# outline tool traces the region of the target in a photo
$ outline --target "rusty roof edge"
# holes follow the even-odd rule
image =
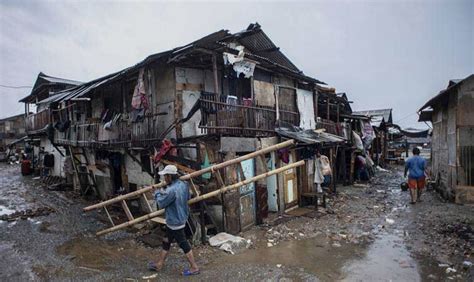
[[[418,111],[419,112],[420,112],[429,107],[432,107],[438,100],[443,98],[446,95],[458,87],[462,84],[467,80],[470,79],[474,79],[474,74],[472,74],[470,75],[447,88],[443,90],[441,90],[438,94],[427,101]],[[452,81],[454,80],[450,80],[450,82]]]

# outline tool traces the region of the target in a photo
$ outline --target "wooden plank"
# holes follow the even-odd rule
[[[116,226],[115,225],[107,209],[107,207],[104,207],[104,209],[108,218],[112,225],[112,226]]]
[[[121,201],[122,208],[123,208],[126,214],[128,219],[130,220],[134,220],[134,218],[129,209],[124,199],[123,201]]]
[[[220,186],[221,187],[225,187],[225,184],[219,170],[215,170],[217,171],[214,171],[214,173],[218,182],[218,183]]]
[[[146,193],[143,193],[142,196],[146,204],[146,207],[147,205],[149,211],[152,212],[154,211],[151,206],[149,202],[147,196],[146,198]]]
[[[263,170],[266,172],[270,171],[268,169],[265,155],[261,155],[260,154],[259,159],[260,160]]]
[[[190,179],[191,185],[191,187],[196,196],[199,196],[200,195],[200,191],[199,190],[194,183],[192,179]]]
[[[246,178],[243,170],[242,163],[238,163],[237,166],[237,170],[240,176],[240,180],[245,180]]]

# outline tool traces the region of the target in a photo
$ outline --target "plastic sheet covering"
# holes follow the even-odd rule
[[[315,125],[313,101],[313,92],[301,89],[296,89],[297,99],[297,104],[300,115],[300,127],[305,130],[315,129]]]

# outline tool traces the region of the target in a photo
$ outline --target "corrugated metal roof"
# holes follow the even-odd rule
[[[325,83],[305,75],[283,54],[261,29],[258,24],[252,24],[244,31],[232,34],[227,30],[221,30],[210,34],[189,44],[163,52],[151,55],[136,65],[123,70],[103,77],[77,86],[67,90],[58,92],[54,95],[40,102],[45,103],[57,102],[83,96],[100,86],[138,69],[144,65],[161,58],[179,54],[193,48],[204,48],[210,50],[217,50],[222,48],[229,42],[236,40],[245,47],[249,57],[258,61],[266,61],[275,66],[285,70],[287,73],[291,73],[302,79],[305,79],[316,83],[325,84]]]
[[[51,83],[65,84],[70,85],[78,85],[83,83],[83,82],[67,79],[56,77],[49,76],[41,72],[40,71],[39,77],[40,77],[47,81]]]
[[[278,126],[280,127],[275,128],[275,132],[280,135],[284,137],[291,138],[306,144],[312,144],[335,143],[344,143],[346,140],[342,137],[328,133],[324,132],[317,132],[314,130],[302,130],[301,128],[294,126],[290,124],[285,123]]]
[[[68,86],[71,87],[79,85],[83,83],[83,82],[56,77],[50,76],[40,72],[38,75],[34,85],[30,94],[27,96],[19,100],[19,102],[29,102],[34,101],[34,97],[43,89],[46,87],[52,87],[50,86],[60,85],[68,87]]]
[[[378,109],[374,110],[371,110],[355,111],[351,113],[355,115],[360,115],[364,116],[371,117],[371,123],[373,120],[376,124],[378,121],[378,123],[382,122],[382,118],[387,123],[392,123],[392,109]]]
[[[447,89],[440,91],[440,93],[426,102],[419,110],[420,111],[432,106],[448,96],[451,92],[454,88],[455,89],[465,81],[470,79],[474,79],[474,74],[470,75],[464,79],[458,80],[460,79],[451,79],[449,83]]]

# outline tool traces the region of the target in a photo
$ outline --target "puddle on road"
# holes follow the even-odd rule
[[[412,258],[403,243],[403,238],[392,234],[386,234],[377,238],[369,248],[365,257],[360,260],[354,261],[343,267],[344,276],[343,281],[421,281],[421,279],[416,261]]]
[[[342,247],[334,247],[329,244],[329,240],[322,236],[315,238],[293,241],[282,242],[275,246],[268,248],[262,248],[247,250],[242,253],[233,256],[229,255],[219,259],[219,263],[232,264],[238,263],[241,264],[251,264],[274,265],[280,264],[287,267],[304,268],[305,271],[313,274],[323,281],[332,281],[339,278],[342,274],[341,269],[347,261],[354,259],[359,259],[363,257],[366,249],[362,244],[358,245],[341,243]]]
[[[105,271],[115,269],[117,266],[130,260],[140,261],[145,260],[151,260],[156,257],[157,254],[151,250],[138,245],[132,240],[110,242],[92,237],[90,238],[79,237],[75,239],[71,240],[60,246],[56,250],[59,255],[62,255],[71,260],[77,267],[85,267],[94,270],[100,270]]]

